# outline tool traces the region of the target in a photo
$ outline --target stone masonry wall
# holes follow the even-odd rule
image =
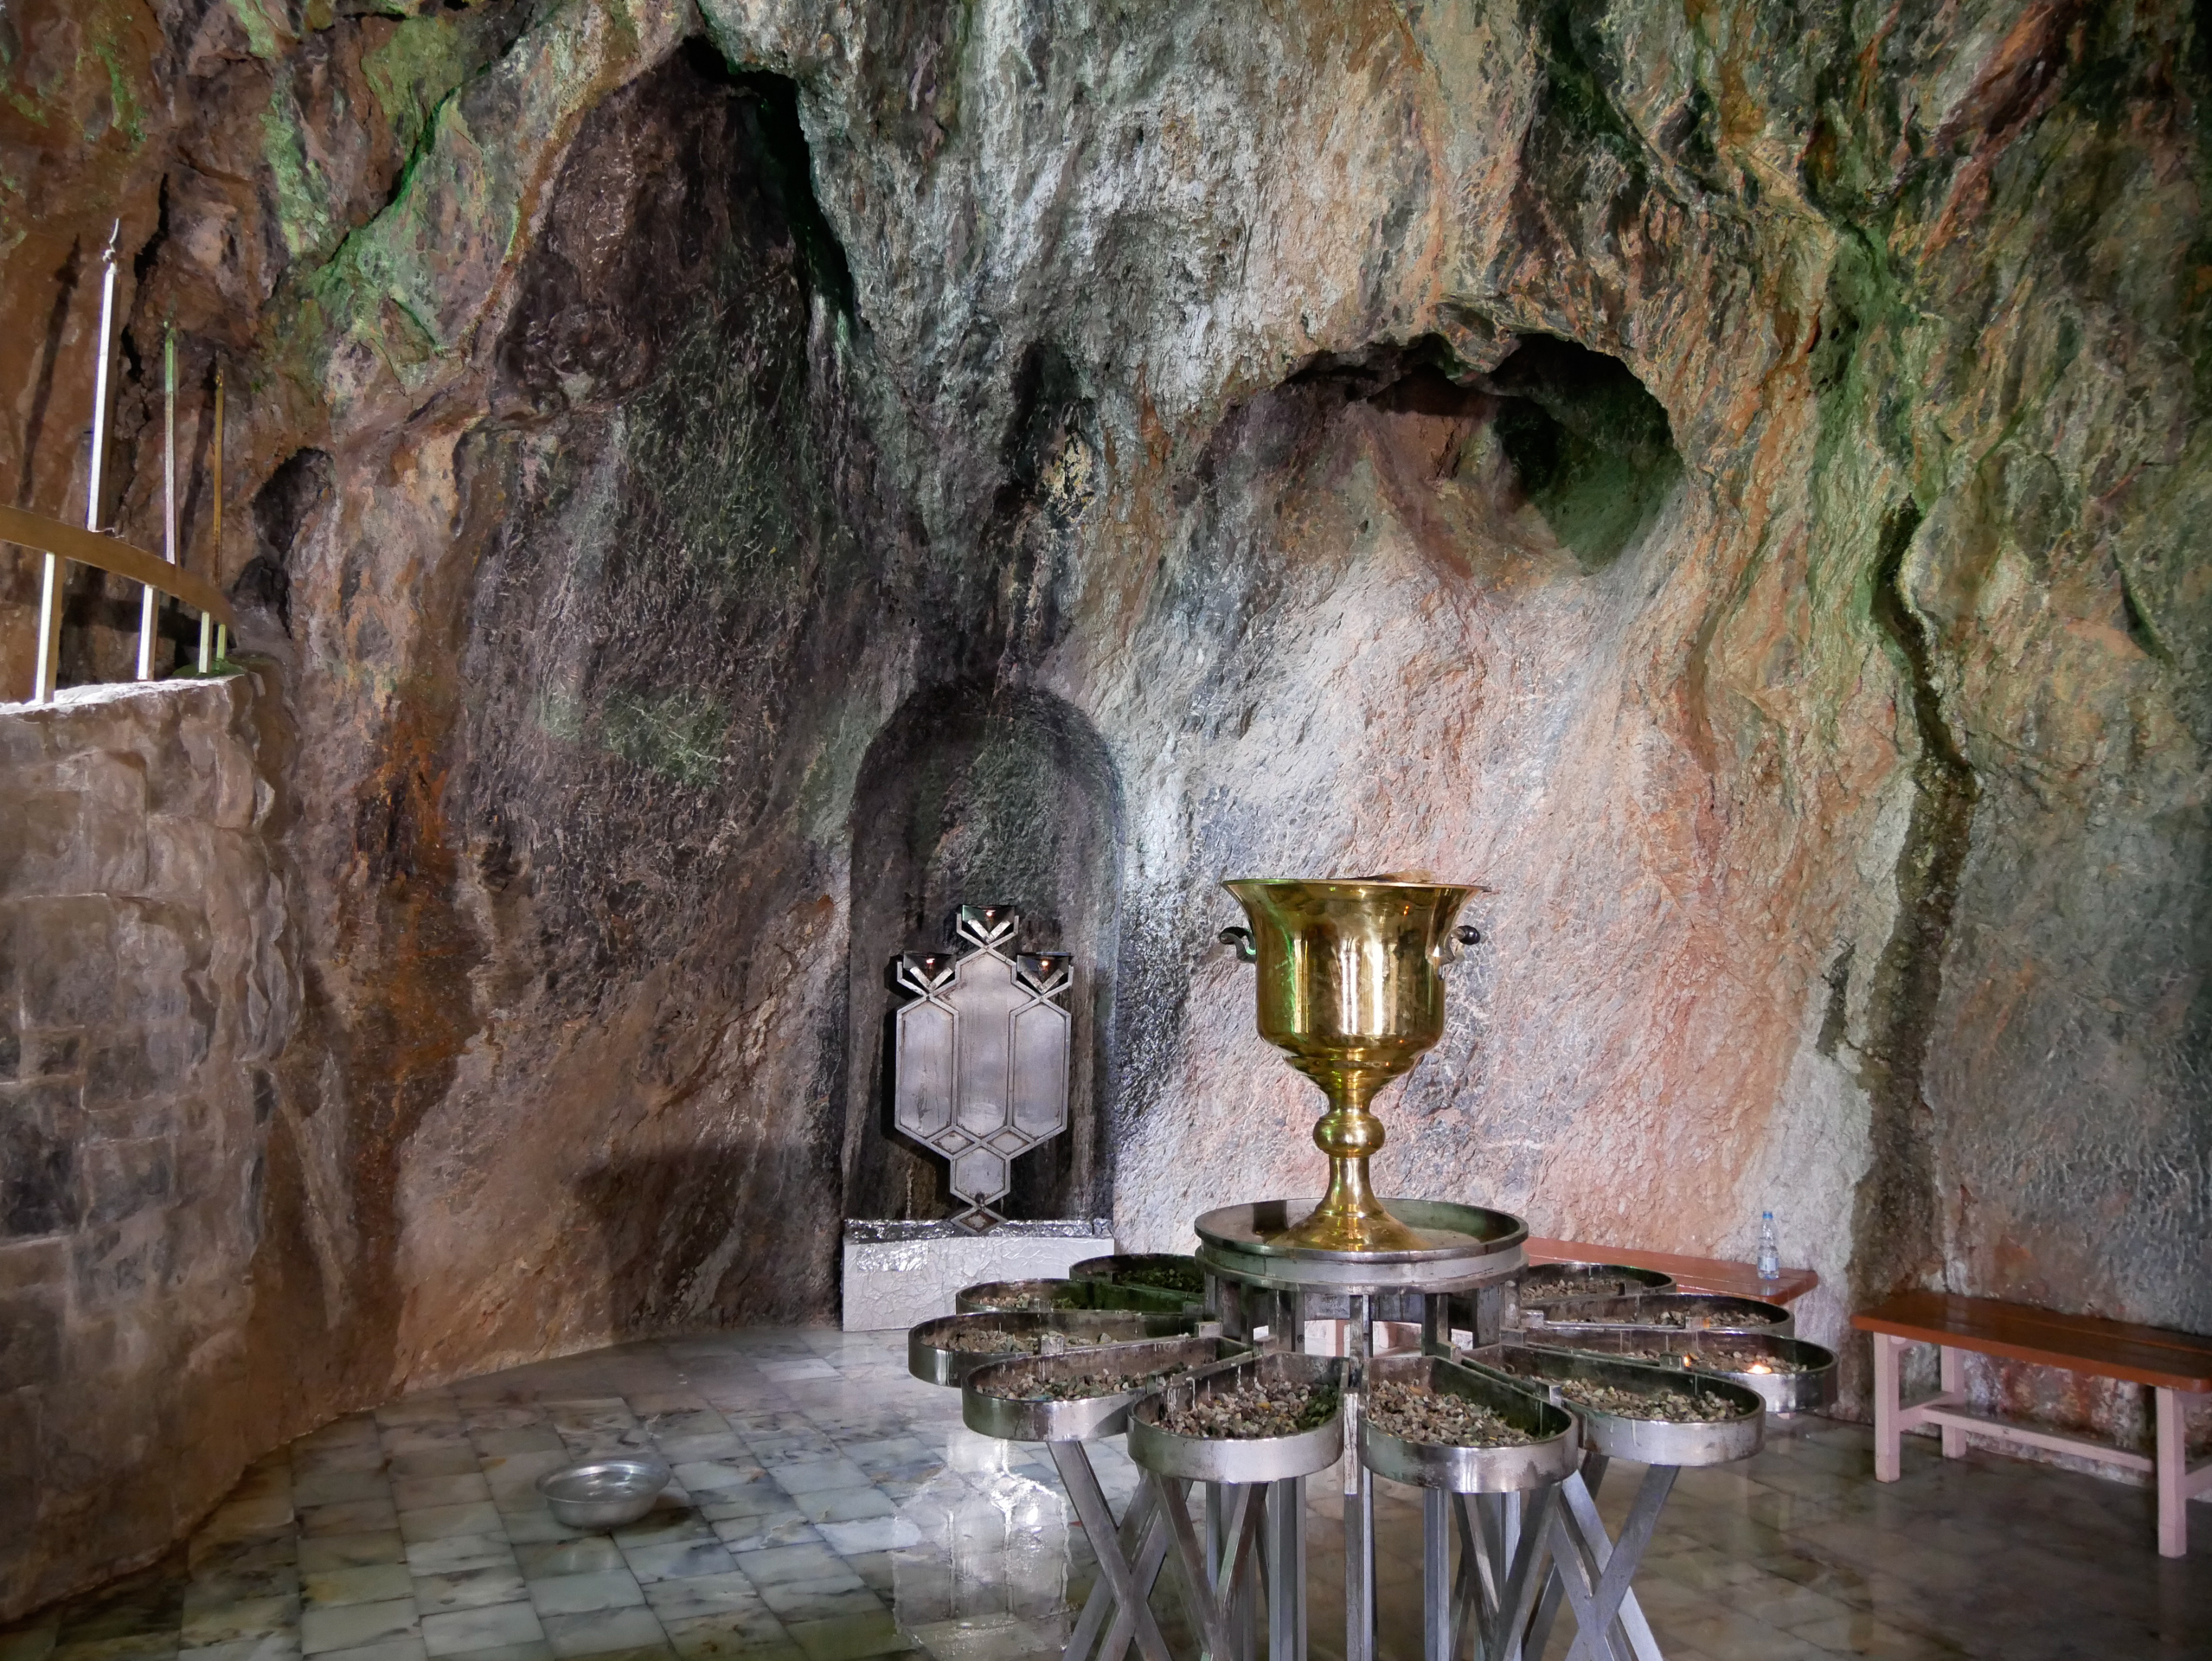
[[[224,1493],[285,1412],[280,1367],[246,1365],[258,1293],[252,1264],[262,1242],[269,1082],[258,1068],[283,1042],[297,997],[282,944],[283,884],[266,837],[278,798],[265,778],[257,682],[242,676],[214,683],[84,688],[45,708],[0,704],[0,1606],[21,1607],[64,1590],[87,1562],[119,1563],[157,1552]]]

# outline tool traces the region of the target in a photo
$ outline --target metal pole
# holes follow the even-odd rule
[[[1441,1488],[1423,1489],[1423,1528],[1424,1661],[1453,1661],[1452,1593],[1451,1555],[1452,1494]]]
[[[215,387],[215,422],[213,485],[212,578],[220,585],[222,563],[221,523],[224,499],[225,394],[223,370],[218,363]],[[217,624],[215,653],[218,660],[228,659],[228,626]]]
[[[1362,1417],[1365,1363],[1371,1350],[1372,1298],[1368,1293],[1349,1293],[1346,1329],[1348,1386],[1344,1410],[1346,1445],[1342,1497],[1345,1586],[1345,1661],[1374,1661],[1373,1490],[1358,1452],[1360,1423]]]
[[[176,529],[175,410],[176,398],[176,343],[173,325],[166,330],[163,353],[164,439],[163,559],[172,566],[176,562]],[[157,594],[151,584],[143,589],[136,677],[141,682],[151,679]]]
[[[222,429],[224,409],[224,388],[221,364],[215,369],[213,454],[214,491],[211,535],[210,578],[219,583],[221,579],[222,457]],[[212,672],[215,623],[210,613],[202,612],[197,657],[197,670],[202,677]]]
[[[86,524],[88,530],[99,530],[112,329],[120,219],[114,222],[108,244],[102,255],[103,278],[97,350]],[[61,605],[60,558],[48,552],[42,560],[40,609],[32,702],[50,701],[57,684]]]

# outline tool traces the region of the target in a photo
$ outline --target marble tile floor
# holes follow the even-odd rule
[[[718,1661],[1013,1660],[1055,1653],[1095,1568],[1042,1449],[990,1442],[959,1427],[958,1396],[907,1376],[902,1335],[766,1330],[623,1346],[428,1391],[334,1423],[260,1462],[188,1542],[153,1567],[0,1632],[0,1661]],[[1909,1444],[1903,1482],[1877,1486],[1864,1427],[1807,1419],[1776,1426],[1764,1453],[1734,1466],[1683,1473],[1636,1585],[1670,1661],[1796,1661],[1824,1657],[2212,1658],[2212,1507],[2200,1508],[2190,1558],[2155,1555],[2148,1491],[1978,1453],[1954,1463]],[[642,1444],[659,1448],[677,1481],[648,1519],[611,1535],[580,1535],[557,1525],[533,1488],[538,1474],[582,1453]],[[1415,1661],[1420,1654],[1418,1510],[1410,1490],[1388,1491],[1378,1508],[1379,1656]],[[1314,1661],[1341,1657],[1341,1552],[1327,1480],[1316,1481],[1309,1536]],[[1101,1480],[1119,1509],[1136,1474],[1116,1442],[1095,1448]],[[1192,1654],[1170,1572],[1155,1599],[1178,1656]],[[1639,1472],[1621,1466],[1603,1497],[1616,1525]],[[1565,1655],[1572,1625],[1563,1620],[1548,1653]]]

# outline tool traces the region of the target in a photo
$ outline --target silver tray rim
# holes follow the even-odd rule
[[[1102,1281],[1107,1284],[1134,1286],[1183,1296],[1194,1302],[1202,1300],[1203,1292],[1184,1292],[1141,1281],[1112,1280],[1106,1267],[1119,1261],[1133,1261],[1146,1259],[1172,1259],[1203,1269],[1196,1254],[1182,1253],[1125,1253],[1117,1252],[1080,1260],[1071,1265],[1066,1273],[1070,1279]]]
[[[1794,1315],[1786,1306],[1727,1294],[1675,1292],[1613,1299],[1577,1300],[1572,1306],[1574,1319],[1556,1321],[1547,1318],[1540,1324],[1547,1330],[1704,1331],[1727,1333],[1768,1333],[1782,1337],[1794,1337]],[[1695,1327],[1665,1327],[1627,1318],[1602,1321],[1590,1319],[1593,1315],[1627,1317],[1690,1303],[1717,1306],[1732,1306],[1747,1318]],[[1769,1311],[1774,1319],[1754,1318],[1754,1311]],[[1725,1317],[1729,1311],[1723,1307],[1715,1311]]]
[[[1282,1207],[1285,1215],[1277,1228],[1288,1228],[1319,1202],[1319,1196],[1308,1199],[1274,1198],[1219,1207],[1201,1214],[1192,1226],[1203,1245],[1235,1254],[1300,1263],[1334,1263],[1363,1267],[1387,1264],[1429,1264],[1460,1259],[1480,1259],[1523,1249],[1529,1236],[1525,1221],[1502,1210],[1446,1201],[1385,1197],[1381,1202],[1398,1220],[1414,1228],[1457,1237],[1454,1241],[1427,1248],[1375,1253],[1270,1245],[1254,1215],[1265,1208]],[[1479,1233],[1475,1228],[1489,1229],[1491,1220],[1504,1222],[1504,1228]]]
[[[1063,1401],[1023,1400],[994,1395],[984,1388],[986,1375],[1045,1362],[1096,1366],[1117,1356],[1136,1366],[1144,1354],[1155,1353],[1169,1363],[1179,1358],[1174,1352],[1189,1350],[1202,1352],[1193,1358],[1193,1374],[1251,1358],[1251,1346],[1240,1341],[1217,1337],[1193,1336],[1149,1340],[1082,1350],[1049,1357],[1008,1356],[971,1369],[961,1385],[963,1421],[971,1431],[1003,1440],[1025,1442],[1098,1440],[1120,1433],[1126,1428],[1128,1411],[1138,1401],[1162,1388],[1157,1383],[1112,1395]]]
[[[1053,1311],[974,1312],[933,1318],[908,1330],[908,1372],[921,1382],[956,1388],[976,1366],[1013,1358],[1002,1352],[966,1352],[937,1340],[957,1336],[961,1329],[952,1323],[990,1323],[1038,1331],[1067,1331],[1117,1322],[1130,1323],[1129,1337],[1116,1343],[1194,1335],[1200,1318],[1196,1312],[1170,1313],[1068,1311]],[[1092,1345],[1085,1352],[1114,1346]]]
[[[1200,1305],[1202,1299],[1160,1289],[1095,1279],[1079,1279],[1070,1276],[1028,1278],[975,1283],[957,1292],[955,1313],[1177,1313]],[[1076,1303],[1046,1311],[1007,1310],[987,1301],[977,1301],[978,1295],[1015,1288],[1048,1287],[1083,1287],[1087,1295],[1132,1299],[1133,1302],[1126,1307]]]
[[[1139,1466],[1160,1477],[1239,1485],[1269,1482],[1310,1475],[1327,1468],[1342,1456],[1345,1446],[1343,1395],[1347,1373],[1342,1359],[1270,1350],[1229,1363],[1206,1374],[1208,1383],[1240,1372],[1290,1376],[1303,1384],[1333,1382],[1340,1394],[1337,1410],[1321,1425],[1288,1436],[1270,1438],[1199,1439],[1176,1434],[1147,1420],[1146,1409],[1157,1413],[1165,1393],[1157,1390],[1140,1398],[1130,1409],[1127,1427],[1129,1456]]]
[[[1519,1336],[1525,1347],[1557,1349],[1614,1358],[1606,1346],[1611,1341],[1620,1347],[1654,1348],[1680,1354],[1715,1344],[1753,1353],[1780,1354],[1800,1363],[1817,1356],[1826,1359],[1805,1372],[1760,1374],[1704,1365],[1685,1369],[1729,1380],[1761,1395],[1770,1413],[1782,1415],[1818,1411],[1835,1401],[1839,1359],[1836,1352],[1806,1339],[1770,1331],[1736,1332],[1651,1328],[1608,1328],[1603,1331],[1559,1337],[1549,1327],[1524,1330]]]
[[[1624,1295],[1636,1297],[1662,1294],[1680,1290],[1675,1278],[1660,1271],[1645,1269],[1637,1266],[1581,1260],[1552,1260],[1541,1262],[1529,1261],[1523,1270],[1523,1284],[1526,1277],[1549,1269],[1577,1269],[1636,1278],[1647,1288],[1645,1292]],[[1561,1304],[1590,1300],[1598,1295],[1570,1292],[1557,1297],[1544,1299],[1537,1306],[1548,1308]],[[1523,1307],[1528,1306],[1528,1299],[1521,1298]],[[1516,1298],[1523,1287],[1516,1286]]]
[[[1426,1372],[1432,1388],[1441,1376],[1492,1393],[1513,1395],[1562,1421],[1562,1429],[1530,1445],[1481,1449],[1452,1444],[1415,1442],[1378,1427],[1362,1403],[1358,1433],[1361,1461],[1375,1473],[1408,1485],[1463,1493],[1526,1491],[1557,1484],[1579,1468],[1581,1458],[1580,1428],[1574,1413],[1551,1401],[1544,1392],[1504,1380],[1497,1374],[1457,1363],[1444,1356],[1426,1354],[1379,1357],[1367,1362],[1366,1378],[1384,1381]],[[1476,1391],[1461,1388],[1452,1393],[1471,1395]]]
[[[1529,1384],[1528,1377],[1506,1370],[1509,1360],[1536,1359],[1554,1388],[1559,1377],[1580,1377],[1631,1387],[1658,1385],[1678,1388],[1686,1380],[1701,1388],[1732,1395],[1744,1411],[1734,1420],[1719,1422],[1683,1423],[1611,1414],[1564,1401],[1560,1403],[1580,1421],[1585,1445],[1604,1455],[1681,1468],[1729,1463],[1758,1453],[1763,1446],[1766,1406],[1759,1393],[1715,1376],[1686,1369],[1679,1372],[1564,1350],[1518,1344],[1502,1344],[1468,1358],[1468,1364],[1494,1369],[1501,1377]]]

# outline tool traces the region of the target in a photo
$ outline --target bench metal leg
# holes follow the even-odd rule
[[[1873,1347],[1875,1431],[1875,1474],[1877,1481],[1895,1482],[1901,1477],[1901,1382],[1900,1354],[1906,1341],[1886,1333],[1871,1333]]]

